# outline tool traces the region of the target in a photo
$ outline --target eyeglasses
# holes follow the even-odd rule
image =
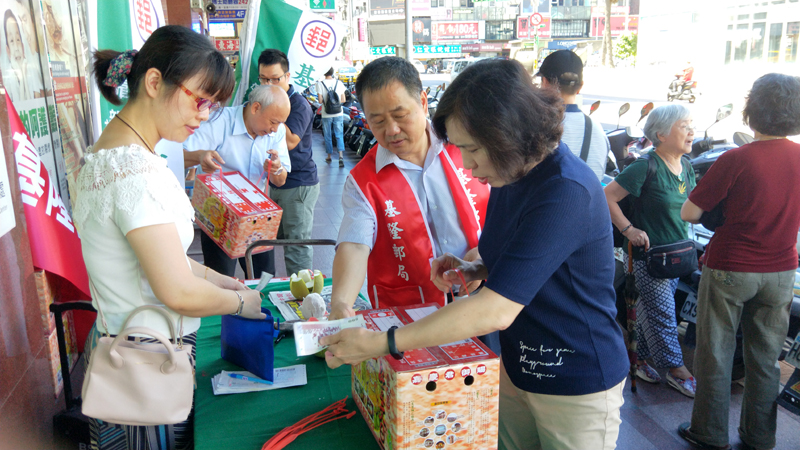
[[[692,132],[692,133],[696,131],[696,127],[693,125],[682,125],[678,127],[678,128],[687,133]]]
[[[286,72],[281,76],[277,78],[270,78],[259,76],[259,80],[261,84],[268,84],[275,85],[281,82],[281,81],[285,76],[289,74],[289,72]]]
[[[199,112],[209,110],[209,120],[215,119],[222,111],[221,107],[221,103],[212,101],[198,96],[193,93],[183,85],[179,84],[181,90],[193,99],[196,103]]]

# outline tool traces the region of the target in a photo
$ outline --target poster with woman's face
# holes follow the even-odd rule
[[[0,38],[0,70],[2,70],[4,84],[7,92],[13,101],[24,101],[43,97],[45,93],[41,67],[38,56],[35,31],[33,30],[29,4],[15,0],[0,2],[0,12],[3,18],[2,31]]]

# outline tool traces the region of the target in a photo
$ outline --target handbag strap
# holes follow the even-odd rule
[[[584,114],[585,122],[584,136],[581,149],[580,158],[585,162],[587,162],[588,158],[592,134],[592,124],[591,120],[588,115]]]
[[[155,311],[163,316],[167,322],[173,342],[177,342],[179,348],[183,348],[183,315],[179,315],[179,334],[176,336],[174,325],[172,322],[172,318],[165,309],[154,305],[144,305],[137,308],[130,313],[123,324],[122,329],[124,330],[133,316],[145,310]],[[106,337],[110,336],[106,319],[100,305],[100,299],[96,298],[97,309],[104,329],[102,332]],[[98,291],[90,276],[89,280],[91,287],[96,293]]]

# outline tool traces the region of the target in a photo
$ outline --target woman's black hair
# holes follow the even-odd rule
[[[562,100],[554,89],[537,89],[532,83],[531,77],[518,61],[494,59],[477,62],[467,67],[452,83],[441,98],[432,122],[435,133],[443,140],[447,139],[446,121],[451,118],[456,119],[475,142],[487,151],[490,160],[499,176],[512,182],[524,177],[529,163],[541,161],[553,151],[560,139],[563,131],[562,122],[564,108]]]
[[[171,93],[187,80],[199,74],[203,74],[203,81],[199,88],[213,97],[213,101],[226,102],[230,97],[234,88],[234,80],[233,71],[223,55],[215,48],[207,38],[186,27],[174,25],[166,25],[155,30],[133,59],[131,70],[127,77],[129,97],[132,100],[136,98],[140,81],[151,67],[159,70]],[[103,96],[113,105],[120,105],[121,101],[117,94],[115,87],[109,87],[104,84],[110,64],[120,52],[113,50],[99,50],[94,53],[94,74],[96,82]]]
[[[398,81],[403,85],[410,96],[420,102],[420,94],[422,91],[422,85],[418,71],[410,62],[402,58],[386,56],[373,61],[366,65],[357,78],[355,86],[357,99],[363,106],[363,97],[365,92],[381,90],[393,82]]]
[[[743,111],[743,122],[755,131],[768,136],[791,136],[800,134],[800,77],[775,73],[771,73],[762,76],[754,82],[752,89],[746,99],[745,107]]]

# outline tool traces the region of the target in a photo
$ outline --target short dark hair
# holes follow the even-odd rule
[[[327,76],[333,76],[334,70],[332,66],[324,75]]]
[[[275,49],[265,49],[260,55],[258,59],[258,65],[261,66],[261,65],[270,66],[276,64],[280,64],[283,71],[285,72],[289,72],[289,62],[287,57],[285,53],[279,50]]]
[[[178,85],[199,74],[203,74],[203,80],[199,88],[212,95],[216,101],[225,103],[232,94],[235,83],[232,69],[225,58],[206,37],[199,34],[188,28],[175,25],[167,25],[156,29],[134,57],[130,72],[127,76],[129,99],[134,100],[138,94],[139,82],[150,68],[158,69],[169,89],[165,92],[170,94],[176,90]],[[121,101],[116,92],[116,88],[104,85],[111,62],[122,53],[115,50],[99,50],[94,53],[94,62],[93,69],[95,80],[103,96],[113,105],[120,105]]]
[[[384,88],[393,82],[397,81],[403,84],[410,96],[420,102],[420,94],[422,91],[422,84],[417,69],[408,61],[402,58],[386,56],[378,59],[367,64],[358,76],[355,86],[357,99],[363,106],[363,96],[365,92],[372,91],[376,91]]]
[[[500,176],[513,182],[527,175],[525,169],[529,163],[541,161],[553,151],[561,138],[564,109],[562,100],[554,90],[536,88],[532,83],[530,75],[518,61],[494,59],[476,62],[465,69],[452,83],[441,98],[432,121],[433,130],[443,140],[447,140],[446,119],[456,118],[471,137],[488,152],[489,159]]]
[[[743,113],[743,122],[755,131],[768,136],[791,136],[800,134],[800,77],[775,73],[771,73],[762,76],[755,81],[751,90],[747,97]]]

